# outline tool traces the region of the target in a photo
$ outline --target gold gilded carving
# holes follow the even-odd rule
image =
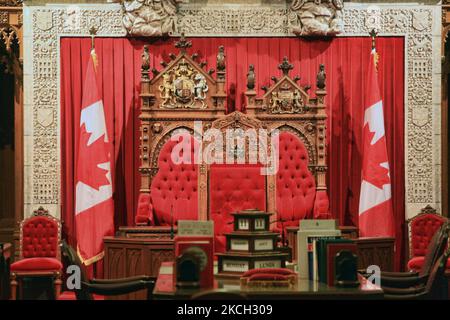
[[[281,114],[286,113],[304,113],[306,108],[303,98],[299,90],[294,90],[287,82],[281,86],[279,91],[273,92],[270,101],[270,106],[268,110],[271,113],[277,113]]]
[[[161,107],[164,108],[182,108],[203,109],[207,107],[205,102],[206,94],[208,91],[208,85],[204,75],[196,71],[192,66],[187,63],[185,59],[181,59],[175,68],[171,70],[167,73],[163,74],[163,83],[159,86],[160,96],[163,100]]]

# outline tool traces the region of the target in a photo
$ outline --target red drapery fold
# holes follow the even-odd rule
[[[261,86],[270,84],[270,76],[280,76],[277,66],[286,55],[294,66],[291,75],[301,75],[300,83],[313,85],[309,93],[314,93],[316,76],[320,62],[325,64],[327,76],[327,87],[328,123],[327,127],[328,149],[328,191],[332,216],[340,220],[340,224],[358,226],[358,205],[361,180],[363,104],[366,81],[366,73],[371,51],[371,39],[367,37],[341,37],[328,40],[310,40],[294,38],[195,38],[190,53],[199,52],[199,59],[207,62],[206,69],[214,68],[219,44],[225,46],[227,74],[228,111],[243,110],[248,64],[254,64],[258,94],[262,94]],[[115,207],[115,225],[133,225],[139,187],[138,160],[139,96],[141,53],[144,44],[149,43],[152,67],[161,69],[160,60],[169,61],[169,52],[178,52],[173,45],[174,39],[164,40],[142,40],[122,38],[96,38],[95,44],[99,62],[99,87],[104,103],[108,132],[113,136],[111,147],[116,159],[112,165]],[[380,55],[379,70],[380,87],[384,108],[388,153],[391,167],[394,211],[396,217],[397,269],[404,258],[403,230],[405,217],[404,172],[404,39],[400,37],[378,37],[377,50]],[[89,55],[91,42],[89,38],[61,38],[61,141],[62,173],[62,217],[65,223],[64,231],[70,242],[74,244],[74,191],[73,171],[81,103],[83,79]]]

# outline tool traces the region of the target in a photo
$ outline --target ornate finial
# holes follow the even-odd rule
[[[326,77],[325,68],[324,64],[320,64],[319,71],[317,75],[317,88],[320,89],[324,89],[326,85]]]
[[[426,214],[437,214],[437,213],[436,209],[435,209],[429,205],[425,206],[427,207],[421,209],[421,213]]]
[[[376,37],[378,34],[375,29],[372,29],[369,33],[370,37],[371,35],[372,41],[372,50],[376,48],[376,40],[375,42]]]
[[[254,65],[252,64],[249,65],[249,70],[247,74],[247,86],[248,90],[254,90],[255,86],[255,80]]]
[[[224,46],[222,45],[220,46],[219,47],[219,51],[217,57],[217,71],[220,72],[225,71],[226,66],[225,63],[225,56],[226,58],[224,51]]]
[[[38,209],[33,211],[33,214],[37,216],[45,215],[49,215],[49,214],[48,210],[44,209],[41,205]]]
[[[144,72],[148,72],[148,71],[150,67],[150,60],[149,49],[148,45],[144,45],[143,49],[142,58],[142,62],[141,71]]]
[[[278,66],[279,69],[283,71],[283,75],[286,76],[288,75],[289,71],[293,69],[293,65],[289,63],[287,56],[286,55],[283,59],[282,63]]]
[[[95,26],[91,26],[89,30],[89,33],[91,37],[91,49],[93,50],[95,48],[94,43],[94,39],[96,35],[98,30]]]
[[[184,31],[181,35],[180,39],[175,43],[175,47],[180,49],[182,53],[186,53],[186,49],[191,47],[193,42],[186,40],[184,33]]]

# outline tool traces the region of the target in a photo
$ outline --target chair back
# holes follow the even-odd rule
[[[420,214],[412,218],[408,221],[409,225],[409,233],[410,237],[409,241],[410,245],[410,258],[422,256],[422,257],[426,255],[430,243],[433,236],[442,225],[448,220],[444,217],[438,214],[435,209],[428,205],[422,209]]]
[[[80,271],[80,278],[81,288],[74,290],[77,300],[93,300],[93,297],[88,291],[82,284],[88,281],[84,268],[81,261],[78,256],[75,250],[63,240],[61,247],[64,263],[67,267],[71,265],[74,265],[78,267]]]
[[[430,274],[432,268],[435,264],[438,258],[440,258],[444,252],[445,248],[447,247],[449,234],[448,230],[449,228],[449,223],[445,222],[432,237],[426,252],[423,265],[420,272],[420,275],[426,275]]]
[[[60,254],[59,247],[60,243],[61,227],[60,221],[56,218],[50,215],[43,207],[39,207],[39,209],[35,210],[31,216],[20,223],[20,259],[27,258],[47,257],[60,259]]]

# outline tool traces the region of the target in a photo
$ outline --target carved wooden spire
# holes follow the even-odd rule
[[[326,77],[325,68],[324,64],[320,64],[319,71],[317,75],[317,88],[320,89],[324,89],[326,85]]]
[[[247,86],[248,90],[254,90],[255,86],[255,80],[254,65],[252,64],[249,65],[249,70],[247,76]]]
[[[289,63],[288,58],[285,56],[283,59],[282,63],[278,66],[279,69],[283,71],[283,75],[286,76],[290,73],[288,72],[293,69],[293,65]]]
[[[150,58],[148,45],[144,45],[143,49],[142,58],[142,63],[141,68],[142,78],[145,79],[149,79],[149,75],[150,63]]]
[[[179,40],[175,43],[175,47],[181,49],[179,50],[183,53],[186,53],[187,48],[189,48],[192,46],[192,42],[187,40],[186,39],[184,33],[181,33],[181,36]]]
[[[225,71],[226,66],[225,63],[225,59],[224,46],[222,45],[220,46],[219,47],[219,51],[217,57],[217,71]]]

